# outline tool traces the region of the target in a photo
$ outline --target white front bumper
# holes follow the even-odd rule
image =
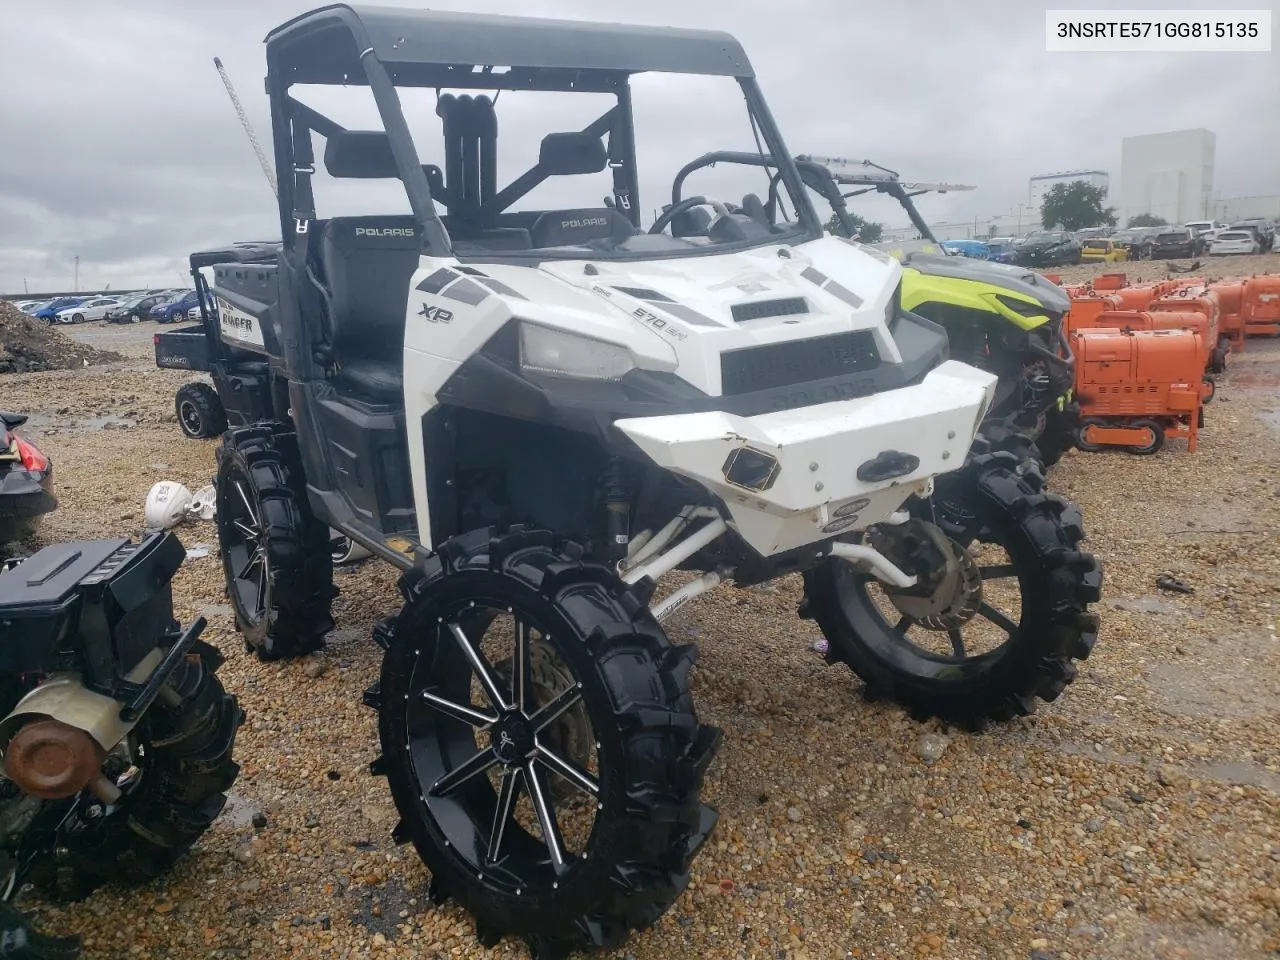
[[[750,417],[714,412],[619,420],[615,424],[659,466],[699,482],[723,500],[731,514],[730,521],[747,543],[765,557],[866,527],[886,519],[912,495],[927,490],[933,476],[961,467],[981,420],[993,400],[997,377],[956,361],[946,361],[928,374],[920,384],[859,398]],[[731,454],[743,447],[775,458],[779,467],[771,486],[761,491],[749,490],[727,481],[724,470]],[[858,468],[887,450],[917,457],[919,462],[909,473],[877,483],[858,480]]]

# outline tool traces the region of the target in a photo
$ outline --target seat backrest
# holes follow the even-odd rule
[[[412,216],[369,216],[335,218],[325,222],[321,238],[321,255],[325,281],[331,300],[329,307],[334,351],[338,358],[390,359],[402,351],[410,279],[420,263],[422,236]]]
[[[547,212],[539,216],[530,229],[532,245],[536,249],[549,247],[581,245],[592,240],[609,238],[619,229],[633,234],[634,228],[618,211],[605,207],[558,210]]]

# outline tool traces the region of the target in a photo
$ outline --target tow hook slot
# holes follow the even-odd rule
[[[887,450],[880,453],[872,459],[865,462],[858,467],[856,475],[858,480],[865,483],[877,483],[911,474],[920,467],[920,459],[913,455],[894,450]]]

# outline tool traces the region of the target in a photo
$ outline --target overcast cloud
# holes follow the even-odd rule
[[[1280,193],[1280,52],[1244,54],[1051,54],[1044,52],[1044,5],[986,0],[890,4],[848,0],[698,0],[524,0],[435,0],[434,8],[727,29],[743,41],[791,151],[874,159],[911,179],[975,184],[977,191],[921,199],[928,220],[989,218],[1026,201],[1030,175],[1073,168],[1107,169],[1118,188],[1120,139],[1129,135],[1204,126],[1217,134],[1215,197]],[[260,136],[269,141],[262,38],[273,26],[317,4],[302,0],[224,0],[215,4],[182,0],[3,0],[0,9],[0,292],[67,288],[79,254],[81,288],[177,284],[189,251],[238,239],[263,239],[278,235],[273,199],[211,61],[221,56]],[[703,126],[692,104],[684,118],[678,97],[669,129],[641,146],[670,171],[697,154],[680,130]],[[557,116],[524,117],[520,123],[540,132],[574,128]],[[1199,0],[1193,7],[1276,6]],[[724,111],[740,123],[740,104],[726,97]],[[877,208],[863,212],[897,222],[893,209]],[[661,202],[649,191],[644,207]]]

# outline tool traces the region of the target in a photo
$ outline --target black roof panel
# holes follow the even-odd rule
[[[266,38],[269,56],[295,72],[315,77],[319,64],[354,66],[361,52],[371,48],[378,60],[390,65],[454,64],[634,72],[647,71],[749,77],[755,73],[740,43],[725,32],[686,29],[386,7],[370,7],[336,4],[315,9],[275,28]]]

